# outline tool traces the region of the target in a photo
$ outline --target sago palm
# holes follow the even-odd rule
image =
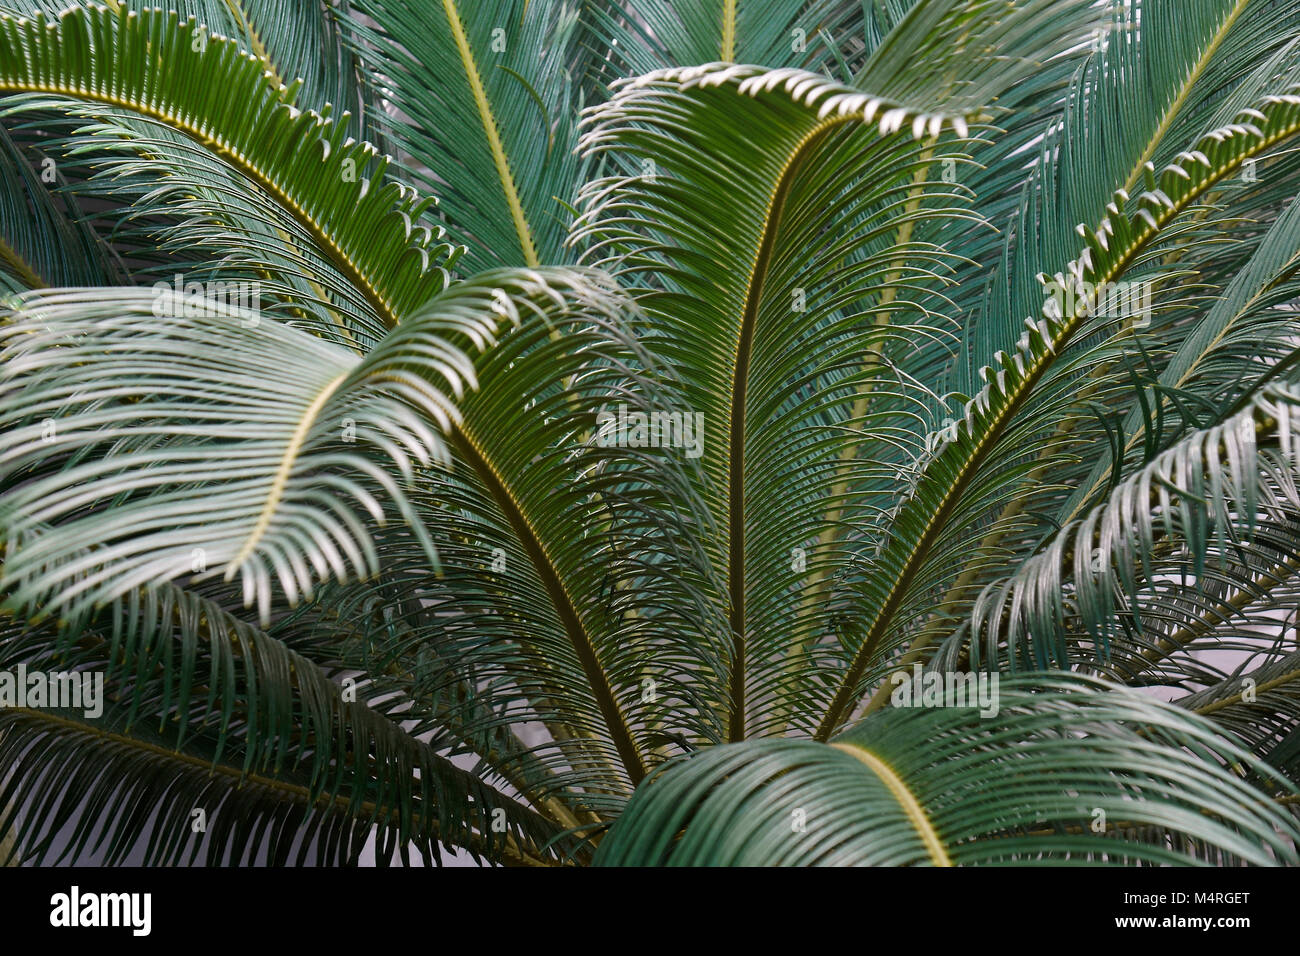
[[[0,0],[0,278],[11,292],[0,331],[0,527],[4,552],[0,672],[104,674],[103,713],[18,694],[0,712],[0,798],[25,861],[355,862],[372,841],[380,863],[450,847],[509,864],[1297,863],[1300,677],[1294,606],[1300,589],[1300,207],[1300,0],[311,0],[175,0],[169,13],[133,1]]]

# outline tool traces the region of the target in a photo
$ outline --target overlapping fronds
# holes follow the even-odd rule
[[[0,179],[4,184],[0,191],[0,282],[9,292],[51,286],[111,283],[116,275],[109,248],[85,224],[71,215],[74,208],[67,198],[58,194],[58,173],[53,160],[19,144],[7,130],[0,128]]]
[[[953,147],[935,138],[946,128],[960,141],[976,111],[1001,90],[965,46],[919,84],[896,81],[898,59],[923,55],[939,36],[953,36],[948,16],[964,19],[950,3],[920,3],[875,52],[853,88],[807,72],[724,64],[653,73],[625,85],[590,113],[583,147],[625,171],[586,186],[574,239],[587,245],[587,258],[625,278],[651,318],[656,350],[682,379],[687,405],[715,425],[704,455],[705,497],[726,537],[710,544],[713,559],[725,572],[733,645],[730,681],[730,739],[744,737],[750,710],[761,706],[760,729],[779,725],[788,712],[792,670],[803,676],[817,667],[815,659],[791,663],[787,635],[793,630],[810,650],[835,613],[819,587],[852,554],[845,548],[814,547],[883,461],[843,455],[844,432],[867,431],[890,446],[933,396],[889,353],[891,340],[907,343],[953,336],[942,317],[941,274],[952,266],[947,250],[897,240],[921,220],[962,215],[959,193],[934,180],[930,162]],[[986,30],[1004,37],[1009,79],[1038,61],[1044,36],[1044,6],[1030,3],[1009,18],[994,17],[992,9],[964,10],[971,43]],[[1056,10],[1051,37],[1076,35],[1088,21],[1083,4]],[[742,195],[717,187],[731,178],[750,186]],[[750,683],[766,689],[756,701]]]
[[[1002,467],[1024,447],[1014,439],[1026,426],[1019,413],[1044,375],[1062,373],[1053,360],[1102,303],[1107,288],[1192,201],[1251,159],[1300,131],[1300,96],[1279,93],[1243,113],[1236,123],[1211,131],[1156,175],[1148,170],[1145,190],[1129,198],[1117,191],[1109,214],[1096,229],[1080,229],[1085,249],[1053,279],[1062,294],[1049,296],[1012,352],[1001,352],[980,374],[987,385],[965,405],[963,418],[944,430],[936,450],[921,462],[919,478],[890,521],[888,539],[860,574],[858,590],[868,610],[828,710],[816,733],[824,739],[844,720],[861,692],[860,684],[902,606],[919,598],[947,568],[929,560],[934,550],[989,507],[1007,482]]]
[[[562,311],[591,290],[581,272],[503,273],[483,275],[438,296],[363,357],[257,314],[257,304],[210,288],[179,296],[174,289],[54,292],[28,296],[3,333],[4,494],[0,499],[7,544],[4,578],[11,605],[25,612],[73,614],[142,585],[197,573],[242,577],[245,600],[269,618],[273,582],[293,603],[312,594],[314,579],[374,575],[381,560],[364,525],[386,519],[377,494],[383,493],[416,531],[432,562],[436,559],[424,524],[415,521],[401,486],[373,455],[410,481],[415,466],[449,465],[444,437],[456,419],[455,401],[477,380],[469,357],[449,336],[483,347],[501,325],[538,312]],[[85,360],[105,353],[123,356],[122,364]]]
[[[1300,471],[1296,409],[1300,396],[1289,388],[1265,388],[1246,410],[1211,428],[1193,432],[1115,488],[1107,501],[1083,518],[1064,527],[1048,545],[1001,584],[988,587],[971,609],[972,661],[978,663],[981,643],[987,643],[986,655],[996,659],[1003,640],[1011,666],[1045,667],[1049,662],[1069,666],[1072,657],[1064,641],[1067,630],[1088,635],[1103,656],[1117,636],[1114,615],[1123,613],[1128,628],[1149,634],[1159,629],[1162,615],[1139,600],[1139,591],[1166,588],[1179,592],[1195,586],[1213,563],[1240,562],[1260,520],[1267,520],[1272,540],[1264,540],[1281,558],[1290,550],[1281,538],[1295,530],[1300,504],[1294,493]]]
[[[172,586],[132,593],[78,629],[24,628],[11,618],[5,625],[1,667],[103,681],[103,696],[83,695],[81,712],[28,706],[6,717],[5,765],[13,769],[3,791],[22,821],[13,834],[29,860],[54,862],[90,852],[113,864],[142,851],[147,864],[247,862],[347,862],[356,858],[377,826],[382,860],[413,845],[427,859],[438,854],[438,845],[465,846],[490,858],[540,862],[555,830],[365,704],[353,687],[335,682],[316,664],[269,635],[230,616],[211,600]],[[123,760],[150,773],[120,774]]]
[[[982,717],[979,707],[888,708],[830,742],[757,740],[720,747],[670,763],[635,796],[596,854],[598,865],[1119,865],[1211,862],[1262,865],[1294,864],[1297,829],[1287,814],[1241,780],[1239,766],[1248,766],[1275,780],[1276,776],[1218,733],[1211,723],[1132,691],[1075,676],[1036,676],[1003,681],[996,695],[997,716]]]
[[[717,683],[727,648],[725,625],[709,600],[719,590],[697,536],[712,520],[690,482],[699,449],[674,437],[708,442],[671,381],[652,366],[624,316],[613,310],[522,324],[500,340],[479,365],[482,387],[464,400],[455,451],[464,468],[429,475],[414,501],[434,533],[443,571],[436,581],[421,571],[412,537],[389,538],[386,552],[399,557],[398,575],[325,601],[347,619],[365,621],[379,661],[391,660],[412,675],[402,689],[434,702],[455,732],[476,735],[493,726],[541,721],[556,727],[559,738],[545,759],[562,779],[580,765],[603,793],[619,794],[644,774],[657,741],[681,736],[692,741],[717,741],[725,718],[715,713]],[[475,693],[448,697],[472,673]],[[386,611],[373,619],[360,614],[373,601]],[[561,386],[538,392],[535,382],[555,379]],[[640,415],[643,436],[625,424]],[[649,439],[650,424],[662,429],[662,441]]]
[[[454,844],[495,862],[610,863],[1297,863],[1292,784],[1300,777],[1294,605],[1300,594],[1294,372],[1300,357],[1299,0],[737,0],[524,0],[505,2],[183,0],[168,14],[139,1],[62,5],[0,3],[0,285],[12,293],[0,332],[1,664],[104,672],[109,696],[99,718],[44,704],[0,713],[0,807],[17,806],[24,859],[355,863],[374,840],[380,860]],[[1052,668],[1096,675],[1004,677],[996,715],[951,708],[885,708],[893,681],[918,663],[928,677]],[[208,833],[188,828],[196,807],[208,809]]]
[[[1191,147],[1203,132],[1231,123],[1240,111],[1296,82],[1294,4],[1226,3],[1183,4],[1154,1],[1115,7],[1113,18],[1080,53],[1085,57],[1063,101],[1055,105],[1048,75],[1041,89],[1022,88],[1025,104],[1012,110],[1011,144],[998,132],[978,155],[991,161],[983,171],[957,167],[957,179],[977,192],[973,207],[1005,230],[992,244],[985,234],[925,237],[959,244],[976,262],[958,275],[949,296],[960,310],[963,343],[950,363],[935,349],[928,381],[958,404],[984,385],[977,372],[990,356],[1013,345],[1049,298],[1062,298],[1057,276],[1078,251],[1080,223],[1094,224],[1111,213],[1107,206],[1115,190],[1139,191],[1150,173]],[[1266,261],[1278,247],[1262,234],[1287,199],[1288,161],[1267,151],[1200,195],[1115,280],[1111,298],[1069,342],[1021,409],[1007,450],[1032,449],[1032,464],[1023,456],[995,455],[980,470],[1000,480],[970,520],[952,523],[938,554],[963,556],[949,563],[950,577],[923,626],[912,632],[914,653],[957,626],[980,588],[1077,513],[1083,493],[1104,494],[1112,475],[1140,465],[1175,437],[1197,399],[1165,393],[1164,364],[1204,315],[1204,303],[1235,276],[1257,250]],[[1252,306],[1251,320],[1268,319],[1272,327],[1256,339],[1271,357],[1286,352],[1285,315],[1268,307],[1284,300],[1284,286]],[[1019,156],[998,153],[1050,118],[1043,140]],[[1231,362],[1234,342],[1209,338],[1217,355]],[[1116,471],[1112,454],[1094,454],[1119,442],[1127,463]],[[1218,364],[1213,373],[1236,379],[1246,371]],[[950,407],[935,409],[934,422],[957,416]],[[1254,164],[1277,171],[1255,181]],[[1203,421],[1206,407],[1198,405],[1189,422]]]
[[[559,264],[571,214],[569,208],[579,180],[579,165],[572,146],[579,101],[570,70],[578,29],[578,9],[573,5],[516,0],[493,4],[447,0],[432,4],[413,0],[358,0],[347,13],[351,42],[385,101],[372,118],[409,157],[410,175],[438,197],[458,240],[468,245],[467,265],[470,270],[507,265]]]

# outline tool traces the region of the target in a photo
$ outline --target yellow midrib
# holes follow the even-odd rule
[[[1192,68],[1174,100],[1166,111],[1159,126],[1135,166],[1124,186],[1126,192],[1131,191],[1140,179],[1145,165],[1151,158],[1168,132],[1196,84],[1238,17],[1250,0],[1238,0]]]
[[[540,263],[527,219],[518,192],[491,105],[486,94],[477,65],[454,0],[443,0],[445,14],[467,78],[505,197],[525,262],[530,267],[538,267]]]
[[[265,504],[256,525],[238,554],[228,565],[226,577],[228,581],[258,545],[268,529],[281,502],[294,466],[309,433],[321,410],[349,373],[344,371],[327,383],[305,411],[289,441],[278,469],[272,481]]]
[[[1243,701],[1247,692],[1243,691],[1228,697],[1197,708],[1195,712],[1203,716],[1212,714],[1227,707]],[[1259,683],[1254,690],[1257,695],[1290,683],[1300,678],[1300,670],[1292,670],[1274,679]]]
[[[720,60],[730,62],[735,61],[735,41],[737,6],[738,0],[724,0],[722,18]]]
[[[251,52],[264,64],[278,85],[285,86],[284,80],[261,38],[250,16],[246,15],[242,5],[242,0],[226,0],[227,7],[247,37],[252,48]]]
[[[469,424],[462,422],[455,431],[470,459],[470,464],[479,474],[493,496],[500,495],[497,503],[527,550],[529,541],[538,553],[534,565],[539,575],[552,583],[557,590],[555,606],[598,703],[616,749],[634,786],[644,779],[647,770],[626,717],[611,684],[595,643],[589,633],[559,566],[526,509],[505,477],[498,469]],[[571,612],[571,621],[563,622],[566,609]]]
[[[1087,312],[1086,306],[1056,332],[1053,347],[1034,358],[1014,392],[987,423],[986,430],[959,466],[956,475],[948,483],[947,489],[925,522],[921,533],[900,565],[900,569],[867,631],[867,636],[855,653],[829,709],[813,738],[824,741],[838,725],[841,713],[865,665],[865,656],[871,652],[896,609],[890,607],[905,581],[915,569],[918,557],[929,550],[930,538],[951,500],[963,488],[986,449],[1007,422],[1019,409],[1019,404],[1038,381],[1038,376],[1077,329]],[[1194,188],[1165,211],[1157,224],[1146,226],[1135,235],[1127,252],[1115,261],[1106,273],[1099,275],[1095,287],[1100,288],[1112,281],[1131,264],[1133,257],[1169,222],[1184,211],[1188,205],[1248,159],[1300,132],[1300,120],[1282,128],[1228,161],[1218,173]]]
[[[920,803],[902,780],[888,764],[871,752],[856,745],[836,742],[830,745],[855,758],[872,770],[891,793],[919,835],[934,865],[938,867],[951,867],[953,864],[941,840]]]

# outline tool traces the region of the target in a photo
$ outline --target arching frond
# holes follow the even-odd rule
[[[94,7],[68,10],[52,25],[40,14],[33,20],[0,17],[0,93],[29,92],[70,95],[150,115],[189,135],[236,167],[297,215],[334,264],[360,288],[381,320],[390,324],[446,285],[445,269],[456,252],[433,231],[416,227],[426,202],[417,202],[399,184],[384,181],[386,161],[376,159],[373,146],[348,140],[346,126],[292,106],[297,86],[284,90],[267,81],[261,61],[241,52],[235,41],[211,35],[200,24],[157,11],[136,12]]]
[[[927,562],[940,536],[953,533],[990,506],[990,494],[1004,485],[999,469],[986,467],[991,455],[1016,453],[1004,441],[1036,385],[1052,370],[1053,360],[1098,306],[1107,288],[1183,209],[1246,161],[1294,135],[1300,128],[1300,96],[1275,95],[1240,116],[1237,123],[1210,132],[1156,176],[1148,170],[1145,192],[1130,198],[1117,191],[1111,213],[1096,230],[1080,229],[1086,248],[1054,278],[1064,295],[1049,298],[1012,353],[998,353],[997,364],[981,372],[987,384],[965,407],[964,419],[945,430],[936,452],[922,460],[919,480],[890,521],[888,541],[860,578],[858,590],[868,610],[851,642],[852,651],[816,735],[823,740],[848,717],[861,692],[861,683],[902,605],[923,593],[918,586],[935,567]]]
[[[98,237],[78,218],[73,205],[57,193],[60,185],[57,168],[52,160],[20,145],[7,130],[0,128],[0,281],[7,290],[14,291],[50,286],[111,283],[116,275],[111,254]]]
[[[981,69],[981,53],[965,58],[985,30],[1004,39],[1008,78],[1030,68],[1046,40],[1043,6],[1029,3],[1009,19],[942,3],[920,3],[866,64],[859,87],[844,86],[812,73],[724,64],[657,72],[621,86],[610,101],[592,109],[583,146],[629,173],[597,180],[586,188],[575,240],[588,245],[588,258],[626,278],[651,319],[654,348],[683,380],[686,405],[715,425],[704,458],[704,496],[725,536],[709,545],[714,562],[724,569],[732,641],[730,691],[730,739],[742,739],[754,709],[763,728],[784,720],[789,710],[786,635],[793,626],[804,641],[827,630],[834,609],[800,593],[800,554],[811,548],[878,462],[842,461],[834,430],[870,428],[886,437],[931,397],[893,357],[874,359],[895,339],[906,342],[952,335],[935,314],[941,305],[936,276],[949,266],[944,250],[920,245],[898,249],[890,245],[900,227],[928,218],[960,216],[959,197],[926,175],[931,159],[951,148],[943,143],[915,144],[896,132],[907,129],[915,140],[950,128],[963,138],[976,111],[1001,89]],[[899,84],[898,62],[961,34],[961,52],[923,83]],[[1052,37],[1071,36],[1086,22],[1086,7],[1056,9]],[[852,555],[822,549],[812,571],[824,577]],[[878,393],[885,408],[864,422],[863,396]],[[717,188],[728,179],[750,183],[742,195]],[[812,364],[800,364],[813,342],[825,343]],[[756,701],[749,684],[766,688]],[[702,131],[683,140],[683,129]],[[827,208],[827,192],[840,200]]]
[[[577,37],[577,8],[570,4],[517,0],[491,4],[462,0],[354,0],[345,17],[350,40],[386,104],[371,117],[410,157],[410,175],[439,197],[454,236],[468,247],[468,269],[560,263],[580,167],[571,147],[580,99],[569,71]]]
[[[70,615],[147,583],[196,573],[242,577],[246,601],[268,618],[273,582],[294,604],[319,578],[374,574],[380,560],[364,524],[385,519],[377,494],[386,495],[421,538],[432,561],[432,542],[412,514],[401,486],[373,459],[376,453],[410,481],[414,465],[448,464],[444,436],[457,418],[454,402],[477,380],[470,359],[449,337],[483,347],[503,322],[525,313],[565,310],[590,290],[586,277],[577,272],[483,274],[437,297],[364,357],[241,308],[224,295],[182,296],[172,290],[70,291],[30,297],[6,328],[0,414],[6,424],[0,517],[8,544],[3,576],[11,604],[31,614],[42,608]],[[88,510],[111,500],[109,511]]]
[[[1297,829],[1286,814],[1244,783],[1233,766],[1241,762],[1277,779],[1205,721],[1136,693],[1077,677],[1040,676],[1003,682],[996,696],[997,719],[983,719],[978,707],[889,708],[875,714],[831,742],[759,740],[717,748],[670,763],[639,792],[599,848],[594,862],[603,865],[1065,865],[1194,863],[1206,855],[1216,863],[1294,864]]]
[[[173,864],[201,856],[210,863],[289,859],[344,862],[359,851],[376,825],[385,845],[417,845],[422,855],[437,854],[437,843],[467,846],[492,858],[547,860],[541,849],[556,831],[359,700],[309,659],[195,594],[168,586],[133,594],[75,631],[6,623],[0,664],[9,674],[19,667],[104,682],[101,696],[79,713],[29,705],[12,718],[6,765],[14,768],[5,790],[25,822],[14,834],[29,859],[102,853],[110,863],[138,850],[151,864]],[[124,755],[153,775],[137,785],[102,771]],[[122,810],[103,815],[99,799]],[[47,765],[44,744],[60,755]],[[89,800],[76,781],[101,795]],[[72,827],[73,836],[58,839],[59,829]]]

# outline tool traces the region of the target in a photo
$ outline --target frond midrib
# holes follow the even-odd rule
[[[730,62],[735,61],[737,5],[739,0],[723,0],[720,48],[720,60]]]
[[[521,504],[466,425],[452,432],[458,449],[480,478],[500,508],[533,564],[572,645],[630,780],[635,787],[644,778],[647,771],[626,719],[610,684],[596,648],[560,572]]]
[[[949,867],[954,866],[944,845],[921,803],[889,764],[870,751],[858,745],[844,742],[832,742],[831,746],[853,757],[870,769],[888,789],[917,832],[928,853],[933,864],[938,867]]]
[[[455,0],[443,0],[444,11],[484,132],[525,263],[535,269],[540,263],[530,225],[527,219],[491,103],[488,97]]]
[[[746,719],[747,640],[746,575],[746,497],[745,493],[746,419],[752,351],[766,276],[773,260],[784,204],[802,163],[823,133],[847,120],[839,118],[818,123],[790,151],[768,204],[760,231],[760,242],[749,270],[737,340],[732,387],[727,468],[728,522],[728,581],[729,623],[733,638],[733,648],[729,697],[731,709],[729,739],[734,742],[744,739]]]
[[[1240,15],[1251,0],[1237,0],[1233,8],[1216,31],[1180,87],[1175,97],[1166,110],[1160,123],[1123,186],[1126,191],[1131,191],[1141,179],[1145,164],[1151,160],[1195,86]]]
[[[34,266],[26,261],[4,238],[0,236],[0,261],[5,262],[16,275],[30,288],[47,288],[48,285],[35,270]]]
[[[1277,688],[1300,680],[1300,669],[1293,669],[1275,678],[1270,679],[1250,688],[1250,691],[1256,694],[1262,694]],[[1194,710],[1198,715],[1207,716],[1243,701],[1247,690],[1243,689],[1235,694],[1198,707]]]
[[[132,111],[153,118],[186,134],[248,176],[294,216],[328,257],[363,294],[382,321],[391,328],[399,320],[392,306],[372,284],[358,265],[336,244],[322,225],[318,223],[283,189],[251,160],[232,148],[224,138],[205,132],[171,110],[156,108],[136,101],[124,99],[84,88],[57,83],[16,83],[0,81],[0,93],[38,92],[76,97]]]
[[[230,580],[236,571],[252,553],[270,527],[281,502],[294,466],[311,430],[321,411],[338,388],[348,377],[351,372],[345,371],[335,377],[325,385],[305,410],[287,444],[280,464],[273,478],[262,510],[254,527],[236,556],[229,564],[226,579]]]

